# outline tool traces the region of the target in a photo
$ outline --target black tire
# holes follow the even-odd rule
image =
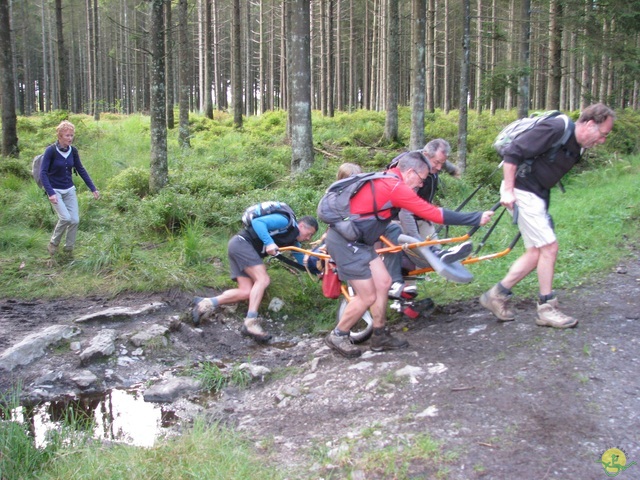
[[[369,339],[373,332],[373,319],[369,311],[366,311],[358,322],[353,327],[350,332],[351,341],[355,344],[363,343]],[[337,313],[337,319],[339,321],[346,306],[348,301],[345,297],[341,297]]]

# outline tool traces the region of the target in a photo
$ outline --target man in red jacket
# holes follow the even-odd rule
[[[373,352],[406,348],[409,342],[391,335],[386,327],[386,305],[391,279],[382,259],[378,256],[373,245],[389,223],[396,217],[400,209],[406,209],[426,220],[436,223],[454,225],[485,225],[491,218],[493,211],[466,213],[439,208],[421,199],[415,191],[422,185],[429,174],[429,168],[420,152],[411,152],[400,159],[397,166],[387,171],[389,177],[374,179],[374,188],[363,187],[350,201],[351,214],[362,214],[361,218],[355,221],[363,236],[356,241],[348,241],[334,227],[327,230],[326,249],[336,263],[341,280],[349,282],[355,292],[355,296],[348,304],[335,329],[326,336],[325,342],[331,349],[348,358],[353,358],[361,355],[361,350],[350,342],[349,331],[369,308],[372,316],[374,329],[371,345]],[[374,205],[378,206],[378,214],[370,214],[375,210]]]

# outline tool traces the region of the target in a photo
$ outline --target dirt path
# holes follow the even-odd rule
[[[553,478],[598,479],[608,477],[599,461],[606,450],[616,447],[626,454],[627,465],[640,460],[640,256],[637,250],[616,271],[584,287],[560,294],[564,310],[580,319],[578,328],[562,332],[534,325],[535,303],[525,299],[516,304],[517,322],[500,324],[474,301],[437,308],[427,320],[395,322],[393,329],[404,331],[411,344],[406,351],[365,355],[352,362],[330,353],[319,337],[289,337],[280,324],[272,323],[269,330],[280,333],[270,347],[259,347],[238,335],[238,319],[206,323],[200,331],[186,325],[169,335],[171,348],[134,365],[124,366],[108,379],[103,370],[118,368],[112,364],[88,367],[111,388],[115,377],[133,382],[160,377],[163,370],[205,359],[252,362],[278,373],[244,391],[229,387],[220,398],[200,409],[211,418],[220,419],[246,433],[277,462],[299,470],[301,478],[350,478],[422,478],[450,478],[534,479]],[[98,298],[26,303],[7,300],[0,302],[0,351],[45,325],[65,322],[94,308],[161,300],[169,302],[163,318],[183,312],[189,297],[177,295],[130,296],[108,301]],[[1,388],[20,377],[27,387],[49,369],[78,368],[75,354],[50,352],[36,365],[18,368],[9,375],[2,374]],[[442,445],[441,455],[433,460],[422,443],[427,436]],[[639,478],[640,464],[620,473],[619,478]],[[407,462],[403,467],[382,456],[388,449]],[[83,335],[89,335],[105,325],[83,325]],[[134,329],[138,321],[160,320],[147,318],[124,324],[119,328]]]

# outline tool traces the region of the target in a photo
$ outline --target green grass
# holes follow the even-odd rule
[[[72,480],[76,479],[91,480],[161,480],[170,478],[178,480],[187,479],[227,479],[231,480],[256,478],[267,479],[278,479],[285,478],[273,467],[266,466],[263,460],[243,438],[228,429],[218,425],[208,425],[201,421],[196,421],[192,428],[180,436],[170,438],[151,448],[140,448],[122,445],[103,446],[95,445],[89,448],[66,450],[51,460],[38,475],[39,480]]]

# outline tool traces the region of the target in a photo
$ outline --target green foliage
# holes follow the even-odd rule
[[[198,419],[191,428],[177,436],[158,442],[153,448],[142,448],[124,445],[112,445],[107,448],[97,444],[80,448],[73,448],[51,461],[37,475],[38,480],[55,480],[154,479],[206,479],[229,480],[258,478],[268,480],[275,480],[285,478],[273,467],[265,464],[264,460],[250,442],[228,428]],[[10,478],[30,478],[28,477],[6,477]]]
[[[21,160],[11,158],[7,158],[0,161],[0,175],[3,181],[5,180],[5,177],[10,176],[21,179],[27,179],[32,178],[31,173],[31,162],[27,165]]]
[[[115,196],[122,194],[128,195],[131,194],[135,195],[140,198],[143,198],[149,194],[149,171],[139,167],[130,167],[123,170],[114,177],[108,182],[107,187],[110,193]]]
[[[201,367],[201,370],[196,374],[196,378],[200,381],[201,387],[203,390],[211,392],[219,392],[228,385],[234,385],[244,389],[251,381],[251,375],[247,370],[239,368],[239,365],[233,365],[231,368],[223,370],[214,363],[210,362],[204,362]]]

